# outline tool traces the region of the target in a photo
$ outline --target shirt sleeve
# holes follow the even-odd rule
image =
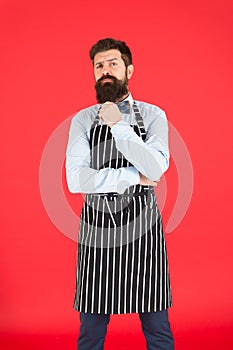
[[[70,192],[75,193],[103,193],[112,192],[123,193],[128,186],[139,184],[139,173],[135,166],[119,168],[121,169],[105,168],[100,170],[96,170],[90,167],[90,149],[87,126],[81,113],[78,114],[72,119],[70,128],[67,148],[66,153],[66,174],[67,184]]]
[[[123,120],[115,124],[111,129],[112,134],[115,139],[117,149],[119,150],[130,163],[134,165],[137,170],[151,180],[154,181],[158,180],[168,168],[169,164],[168,132],[168,125],[166,115],[164,111],[160,110],[160,113],[151,113],[147,131],[146,132],[146,140],[144,141],[137,135],[129,124]]]

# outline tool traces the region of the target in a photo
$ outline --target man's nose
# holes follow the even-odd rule
[[[106,66],[104,66],[103,69],[102,73],[105,77],[105,75],[110,75],[111,73],[110,67]]]
[[[107,75],[111,74],[109,73],[111,72],[107,69],[104,69],[102,73],[104,76]]]

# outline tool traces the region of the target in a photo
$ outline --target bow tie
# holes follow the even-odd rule
[[[130,114],[130,105],[129,101],[124,101],[117,104],[117,105],[121,113],[126,114]]]

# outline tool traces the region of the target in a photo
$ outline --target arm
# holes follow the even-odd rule
[[[95,193],[118,192],[124,192],[126,188],[139,183],[139,173],[135,167],[128,167],[117,169],[107,168],[99,170],[92,169],[90,166],[90,151],[89,140],[87,134],[87,115],[80,111],[72,120],[69,135],[69,137],[66,154],[66,177],[69,190],[73,193]]]
[[[168,134],[168,125],[165,113],[159,109],[159,114],[154,108],[154,113],[152,114],[150,123],[148,124],[146,140],[145,142],[141,139],[125,121],[121,120],[112,126],[111,131],[115,139],[117,148],[138,171],[149,179],[155,181],[159,179],[167,169],[169,164]]]

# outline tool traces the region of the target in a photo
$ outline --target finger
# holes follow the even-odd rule
[[[105,104],[104,102],[102,106],[109,105],[113,105],[115,103],[108,101],[105,102]]]
[[[105,111],[109,109],[110,107],[110,105],[104,105],[101,107],[101,111]]]

